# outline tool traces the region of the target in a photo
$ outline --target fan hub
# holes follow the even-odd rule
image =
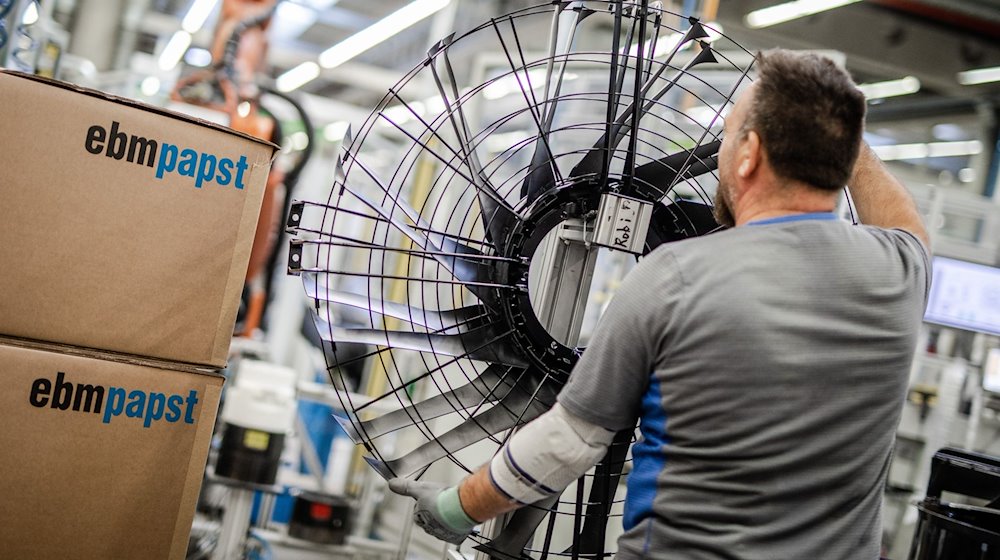
[[[518,223],[507,236],[504,253],[521,261],[506,268],[505,284],[516,286],[518,290],[501,290],[500,299],[505,317],[514,330],[513,339],[515,344],[532,363],[561,384],[566,381],[582,350],[565,344],[553,337],[539,318],[532,301],[529,289],[529,273],[530,263],[546,237],[555,228],[568,219],[586,217],[598,207],[599,191],[590,184],[583,182],[550,190],[539,197],[531,206],[524,221]]]

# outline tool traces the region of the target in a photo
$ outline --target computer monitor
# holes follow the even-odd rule
[[[1000,268],[942,257],[933,257],[933,271],[932,286],[924,319],[928,322],[961,329],[1000,336]]]

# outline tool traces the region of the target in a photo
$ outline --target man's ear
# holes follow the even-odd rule
[[[741,147],[737,172],[738,176],[745,179],[751,176],[756,171],[760,164],[763,156],[760,138],[756,131],[751,130],[747,133],[746,138]]]

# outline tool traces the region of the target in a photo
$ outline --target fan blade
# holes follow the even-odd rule
[[[357,165],[379,188],[389,200],[391,200],[393,206],[400,209],[408,219],[422,229],[427,230],[432,230],[431,226],[425,221],[418,211],[410,206],[408,202],[397,193],[393,193],[379,176],[359,159],[350,152],[345,150],[344,155],[351,160],[352,165]],[[343,160],[338,155],[335,166],[335,174],[334,185],[345,185],[346,181],[346,177],[343,166]]]
[[[597,142],[581,159],[570,173],[570,178],[577,178],[600,172],[603,154],[613,152],[631,129],[632,114],[638,109],[634,99],[621,113],[610,128],[610,137],[606,134],[601,136]],[[653,95],[639,109],[638,119],[648,113],[665,94],[686,74],[695,66],[702,63],[717,62],[710,48],[706,43],[702,43],[702,50],[683,67],[679,69],[671,79]],[[669,61],[661,65],[659,69],[647,82],[641,90],[642,97],[646,95],[654,83],[668,66]]]
[[[537,528],[558,502],[560,496],[552,496],[534,504],[530,507],[522,508],[514,512],[500,533],[488,543],[475,546],[474,550],[484,552],[492,558],[507,560],[523,560],[525,557],[523,552],[530,542]]]
[[[605,552],[605,540],[609,515],[634,430],[628,429],[617,433],[605,456],[595,470],[582,529],[574,540],[575,545],[566,550],[564,554],[588,558]]]
[[[326,320],[314,314],[315,325],[322,339],[330,342],[357,343],[439,354],[448,356],[469,358],[522,367],[526,365],[524,359],[516,353],[510,345],[501,340],[505,335],[497,335],[493,325],[489,325],[458,334],[438,334],[372,329],[354,329],[331,326]]]
[[[537,417],[549,409],[555,401],[557,390],[550,384],[542,384],[535,395],[520,386],[510,392],[490,409],[466,420],[454,428],[398,458],[386,462],[370,457],[364,458],[381,476],[388,479],[397,476],[407,476],[429,465],[438,460],[502,431],[516,427]]]
[[[715,220],[711,206],[683,199],[676,199],[672,205],[666,207],[675,217],[676,222],[691,226],[692,230],[691,235],[702,235],[718,229],[719,225]]]
[[[653,217],[650,222],[651,226],[647,236],[646,251],[652,251],[661,244],[707,234],[720,228],[713,215],[713,208],[708,205],[682,199],[677,199],[668,206],[658,203],[654,204]]]
[[[697,146],[693,151],[683,150],[644,164],[636,168],[634,178],[636,192],[644,194],[656,200],[665,194],[667,188],[675,184],[680,176],[693,177],[715,170],[718,166],[717,156],[722,140],[716,140],[711,142]]]
[[[473,142],[468,120],[462,107],[461,97],[451,62],[448,49],[454,39],[454,33],[430,47],[427,58],[434,60],[437,55],[443,61],[451,91],[451,100],[440,75],[435,61],[429,64],[436,85],[459,145],[461,158],[466,167],[476,189],[481,208],[483,224],[489,239],[499,251],[503,240],[504,230],[519,218],[498,192],[493,188],[484,172]]]
[[[465,306],[455,310],[435,311],[415,307],[405,304],[385,301],[365,295],[331,289],[327,287],[327,282],[319,280],[319,274],[312,272],[305,272],[301,274],[307,297],[366,310],[382,315],[392,317],[420,325],[432,330],[444,330],[457,327],[461,330],[469,330],[464,324],[486,314],[486,308],[480,305]]]
[[[426,234],[407,225],[394,213],[385,211],[380,205],[345,185],[344,189],[385,219],[417,245],[439,252],[467,254],[471,256],[482,256],[482,252],[440,234]],[[436,254],[432,256],[461,282],[486,284],[491,282],[491,263],[454,256]],[[467,285],[465,287],[488,306],[495,308],[498,304],[496,296],[492,290],[481,286]],[[437,237],[437,244],[430,237]]]
[[[480,405],[485,402],[494,402],[505,397],[511,391],[512,385],[504,379],[510,368],[493,364],[467,384],[424,400],[387,413],[371,420],[354,423],[345,418],[337,418],[350,438],[356,443],[361,443],[414,424],[418,420],[425,421]]]
[[[584,8],[584,2],[571,2],[564,4],[560,4],[554,12],[550,32],[549,55],[546,67],[544,94],[541,103],[536,104],[543,109],[539,119],[539,129],[529,169],[521,187],[521,195],[529,204],[541,194],[554,186],[558,172],[548,141],[563,83],[567,64],[567,60],[555,61],[559,58],[564,58],[571,52],[577,29],[583,20],[595,11]],[[556,80],[553,86],[553,76]],[[574,12],[567,14],[567,10]]]

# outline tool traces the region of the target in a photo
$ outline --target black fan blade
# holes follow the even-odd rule
[[[314,313],[314,321],[321,338],[329,342],[358,343],[458,357],[463,357],[521,367],[526,365],[524,358],[520,356],[506,340],[504,335],[497,335],[493,326],[489,325],[458,334],[438,334],[372,329],[358,329],[333,326]]]
[[[634,431],[631,429],[618,432],[604,457],[595,470],[583,526],[575,541],[575,545],[566,551],[565,554],[587,558],[597,557],[605,551],[605,540],[609,516]]]
[[[610,128],[610,136],[604,133],[595,144],[581,159],[570,173],[570,178],[577,178],[601,172],[603,155],[612,153],[631,130],[632,113],[639,110],[638,119],[648,113],[665,94],[686,74],[696,65],[717,61],[714,56],[709,45],[702,43],[702,50],[683,67],[679,69],[671,79],[653,95],[648,98],[644,105],[639,106],[634,101],[627,106],[618,117]],[[656,79],[660,76],[669,63],[668,61],[648,80],[641,90],[641,95],[645,96],[651,88]]]
[[[678,199],[666,206],[659,203],[654,204],[653,217],[650,222],[651,226],[647,236],[646,252],[652,251],[661,244],[706,234],[720,229],[719,225],[715,220],[712,207],[708,205],[683,199]]]
[[[474,550],[483,552],[495,559],[506,560],[521,560],[525,559],[524,550],[530,542],[537,528],[559,500],[559,496],[553,496],[535,504],[531,507],[522,508],[514,512],[500,533],[488,543],[475,546]]]
[[[432,311],[400,303],[386,301],[365,295],[331,289],[327,287],[329,278],[320,281],[319,274],[311,272],[305,272],[301,274],[307,296],[319,300],[370,311],[374,313],[399,319],[423,326],[431,330],[440,331],[456,328],[460,331],[468,330],[470,322],[479,317],[484,317],[487,312],[486,307],[479,305],[466,306],[454,310]]]
[[[557,391],[551,383],[543,384],[532,392],[518,382],[516,390],[511,391],[491,408],[466,420],[454,428],[398,458],[386,462],[370,457],[364,458],[380,475],[387,479],[396,476],[407,476],[447,456],[493,435],[527,422],[539,416],[550,408],[554,404]]]
[[[387,413],[371,420],[355,423],[343,418],[337,418],[344,430],[355,443],[361,443],[414,424],[420,421],[424,421],[478,406],[485,402],[492,402],[505,397],[510,391],[513,385],[505,377],[511,369],[509,367],[493,364],[468,383],[452,390],[440,393],[430,398]]]
[[[721,144],[721,140],[717,140],[698,146],[692,151],[683,150],[644,164],[636,168],[634,177],[635,191],[650,199],[658,199],[664,195],[667,189],[675,184],[680,177],[694,177],[717,169],[718,165],[717,155]]]
[[[488,238],[498,250],[502,247],[504,230],[519,218],[513,210],[491,184],[483,169],[473,142],[468,120],[463,109],[460,94],[448,50],[454,39],[454,33],[430,47],[428,58],[432,60],[441,59],[447,74],[451,92],[447,91],[438,71],[437,64],[433,61],[429,65],[440,96],[445,106],[446,113],[459,144],[459,153],[475,188],[482,212],[483,223]]]
[[[543,98],[539,105],[543,109],[538,122],[539,128],[529,170],[522,184],[521,195],[529,204],[556,184],[558,169],[549,145],[549,138],[563,83],[567,64],[565,59],[556,63],[556,59],[565,57],[571,50],[577,30],[582,21],[595,11],[582,7],[582,2],[559,4],[553,15],[550,37],[548,61],[546,65],[545,84]],[[561,21],[564,17],[564,11],[568,6],[576,13],[565,17],[574,21]],[[555,84],[552,83],[553,76],[556,76]]]
[[[440,233],[428,232],[410,227],[394,213],[385,211],[378,203],[344,185],[344,189],[375,212],[382,218],[389,221],[397,229],[417,245],[437,252],[466,254],[472,256],[484,256],[481,252]],[[491,282],[492,263],[487,261],[479,261],[455,256],[435,254],[432,256],[454,275],[462,283],[487,284]],[[496,307],[498,303],[495,293],[490,289],[472,284],[465,287],[488,306]]]
[[[673,204],[665,208],[674,215],[676,223],[683,225],[686,232],[691,234],[688,236],[703,235],[712,232],[720,227],[714,217],[712,207],[708,205],[684,199],[676,199]]]

